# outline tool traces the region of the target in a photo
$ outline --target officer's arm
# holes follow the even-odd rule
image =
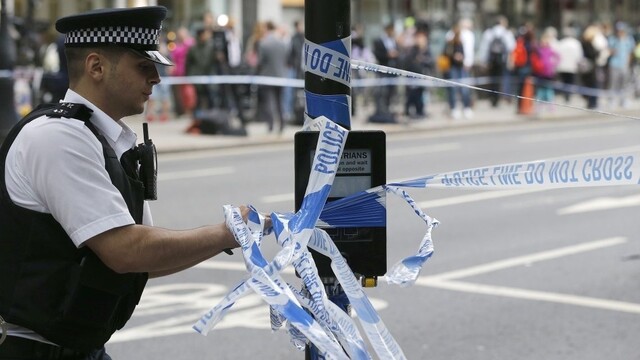
[[[115,228],[95,236],[84,243],[100,258],[103,263],[117,273],[142,272],[148,272],[152,276],[166,275],[187,268],[218,254],[228,248],[236,248],[238,244],[224,224],[220,224],[189,230],[171,230],[141,225],[131,225]]]

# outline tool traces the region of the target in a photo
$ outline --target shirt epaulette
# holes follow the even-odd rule
[[[45,113],[46,116],[57,118],[61,118],[61,117],[77,119],[86,122],[90,119],[93,111],[84,104],[72,103],[68,103],[64,102],[58,104]]]

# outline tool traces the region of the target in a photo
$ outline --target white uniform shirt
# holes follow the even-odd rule
[[[65,118],[49,118],[43,116],[32,121],[22,129],[11,146],[6,158],[5,175],[7,189],[11,199],[16,205],[43,213],[49,213],[58,221],[77,247],[81,247],[86,240],[111,229],[135,223],[121,194],[112,183],[105,167],[105,162],[101,143],[85,125],[83,121]],[[68,90],[63,102],[82,103],[94,111],[90,121],[106,139],[118,157],[136,144],[137,136],[122,120],[116,121],[74,91]],[[31,331],[14,325],[10,325],[9,334],[43,341],[44,339]],[[152,220],[147,201],[144,203],[143,224],[152,226]]]

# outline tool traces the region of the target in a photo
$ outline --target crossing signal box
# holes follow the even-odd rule
[[[361,191],[386,184],[386,137],[383,131],[350,131],[327,203],[334,201]],[[320,227],[328,233],[347,261],[352,271],[356,274],[373,281],[386,273],[386,210],[376,216],[383,217],[376,226],[360,226],[356,223],[343,227]],[[296,133],[294,138],[295,156],[295,207],[296,211],[300,209],[305,193],[319,135],[318,131],[302,131]],[[321,277],[335,277],[330,267],[330,259],[310,249]],[[384,193],[381,202],[384,208]],[[353,216],[358,214],[349,214]]]

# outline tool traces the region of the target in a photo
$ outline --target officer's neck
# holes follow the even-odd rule
[[[125,114],[115,106],[113,99],[109,99],[105,92],[101,90],[101,84],[91,83],[93,84],[88,84],[88,82],[79,81],[78,83],[69,88],[74,91],[106,114],[111,118],[117,121],[131,114]]]

